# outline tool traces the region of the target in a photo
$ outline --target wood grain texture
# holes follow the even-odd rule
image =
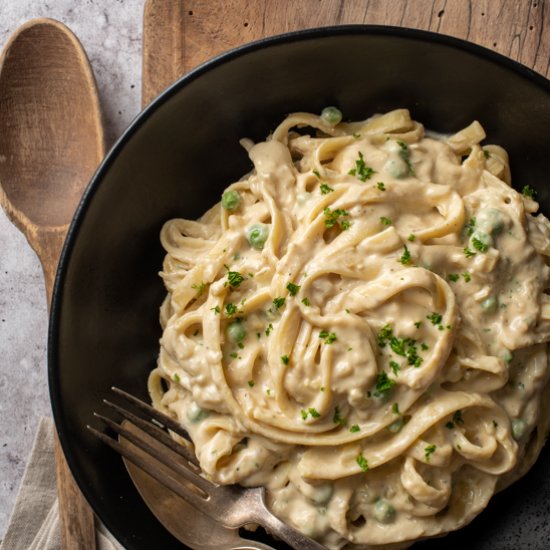
[[[86,185],[105,153],[104,135],[94,77],[81,45],[68,28],[54,20],[38,19],[29,22],[18,29],[7,43],[0,58],[0,203],[13,223],[21,230],[40,259],[44,274],[48,306],[50,306],[56,269],[69,223]],[[95,529],[93,512],[75,482],[56,436],[55,441],[56,467],[63,550],[95,550]]]
[[[211,57],[247,42],[289,31],[330,25],[353,24],[371,24],[392,25],[427,30],[468,40],[503,54],[533,69],[546,77],[550,77],[550,0],[293,0],[148,0],[149,8],[155,10],[160,24],[156,30],[153,25],[145,29],[148,39],[144,55],[144,89],[148,100],[157,95],[169,83]],[[171,41],[178,46],[168,54],[159,52]],[[156,33],[156,39],[151,39],[151,33]],[[160,30],[168,31],[165,36]]]

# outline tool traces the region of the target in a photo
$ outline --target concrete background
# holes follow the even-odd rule
[[[48,318],[42,272],[38,259],[22,235],[10,222],[0,208],[0,541],[2,540],[40,417],[51,414],[47,384],[46,346]],[[24,22],[37,17],[50,17],[62,21],[78,36],[87,52],[94,70],[101,98],[109,147],[140,110],[142,17],[144,0],[0,0],[0,44],[2,48],[11,34]]]

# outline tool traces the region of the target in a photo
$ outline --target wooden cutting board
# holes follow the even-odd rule
[[[294,30],[330,25],[353,24],[370,24],[391,25],[428,30],[465,39],[494,50],[522,63],[549,78],[550,74],[550,0],[364,0],[147,0],[145,8],[144,31],[142,103],[146,105],[166,87],[188,71],[212,57],[242,44],[265,37]]]

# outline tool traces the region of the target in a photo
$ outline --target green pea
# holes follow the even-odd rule
[[[395,157],[388,160],[384,166],[384,170],[389,173],[393,177],[399,179],[407,177],[409,174],[409,167],[406,161],[400,157]]]
[[[209,411],[201,408],[197,403],[193,402],[186,411],[186,415],[189,420],[193,423],[197,423],[201,421],[209,416]]]
[[[521,419],[513,419],[511,425],[512,423],[512,433],[514,440],[518,440],[522,438],[525,432],[526,428],[526,422]]]
[[[497,301],[495,297],[494,296],[490,296],[482,302],[481,303],[481,308],[487,312],[492,312],[496,311],[497,307]]]
[[[341,122],[343,116],[341,111],[337,108],[333,106],[330,106],[323,109],[321,114],[321,118],[330,125],[333,126]]]
[[[246,336],[246,330],[243,324],[239,321],[234,321],[227,326],[227,335],[229,339],[234,343],[239,343],[243,341]]]
[[[403,428],[404,422],[402,418],[399,418],[390,424],[387,428],[391,433],[397,433]]]
[[[327,504],[331,497],[333,493],[333,486],[329,483],[325,483],[315,488],[315,489],[310,499],[318,505],[323,505]]]
[[[236,191],[232,190],[228,190],[230,191],[225,191],[222,195],[221,203],[223,208],[228,211],[232,211],[238,208],[240,204],[241,200],[240,194]]]
[[[504,226],[504,218],[502,213],[500,210],[493,208],[487,208],[479,211],[476,216],[476,227],[489,234],[497,234],[501,232]]]
[[[262,250],[269,235],[269,225],[263,224],[253,224],[247,231],[247,239],[250,245],[254,248],[260,250]]]
[[[383,499],[379,499],[376,503],[374,507],[374,516],[376,520],[382,523],[391,523],[395,518],[395,509],[392,504],[387,501]]]

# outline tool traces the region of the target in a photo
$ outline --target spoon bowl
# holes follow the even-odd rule
[[[99,101],[91,68],[78,40],[62,23],[47,19],[36,19],[25,24],[9,39],[0,58],[0,200],[10,218],[25,235],[40,259],[46,276],[47,289],[51,288],[59,254],[67,229],[83,191],[105,153],[103,128],[99,114]]]

